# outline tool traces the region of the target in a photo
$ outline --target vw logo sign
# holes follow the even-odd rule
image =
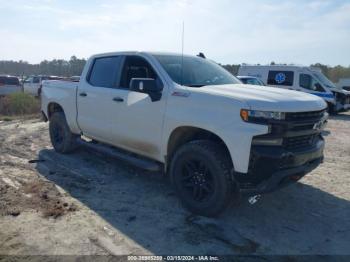
[[[278,73],[277,75],[276,73],[275,79],[276,83],[280,84],[284,82],[286,79],[286,75],[283,73]]]

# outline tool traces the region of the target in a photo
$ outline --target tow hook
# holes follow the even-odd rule
[[[262,195],[254,195],[256,196],[252,196],[248,198],[248,201],[250,205],[254,205],[255,204],[260,200],[261,196]]]

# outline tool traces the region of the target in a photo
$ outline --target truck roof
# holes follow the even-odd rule
[[[169,52],[150,51],[117,51],[115,52],[100,53],[98,54],[93,55],[90,57],[102,57],[106,56],[123,55],[135,55],[139,54],[158,55],[175,55],[179,56],[183,55],[181,53]],[[196,55],[192,55],[184,54],[184,56],[194,56]]]

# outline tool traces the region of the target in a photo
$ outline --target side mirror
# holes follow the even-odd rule
[[[132,78],[130,82],[130,86],[129,87],[130,91],[145,93],[149,95],[152,101],[152,102],[159,101],[161,97],[163,88],[160,83],[155,80],[156,79],[148,78]]]

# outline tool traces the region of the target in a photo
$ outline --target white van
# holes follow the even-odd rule
[[[242,65],[239,69],[238,75],[252,76],[260,78],[266,85],[287,89],[295,90],[313,94],[323,98],[327,103],[331,112],[337,112],[341,110],[348,109],[350,106],[350,94],[344,93],[342,90],[336,89],[335,85],[326,77],[322,73],[318,68],[305,67],[301,66],[277,65],[269,65],[265,66],[255,65]]]

